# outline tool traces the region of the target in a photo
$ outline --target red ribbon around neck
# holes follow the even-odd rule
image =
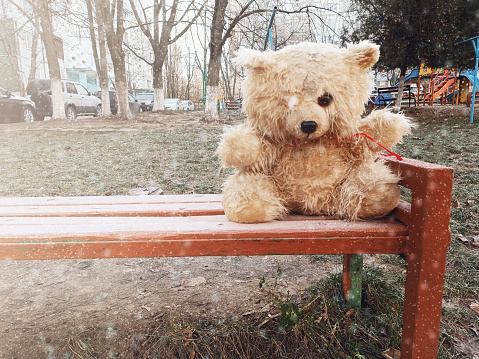
[[[357,133],[350,136],[343,138],[329,138],[329,140],[333,140],[338,141],[345,140],[358,136],[363,136],[372,141],[382,148],[386,151],[389,153],[387,154],[382,154],[380,155],[387,156],[393,156],[400,161],[402,161],[403,160],[401,156],[385,147],[373,138],[370,136],[364,133]]]
[[[342,138],[328,138],[329,140],[338,141],[347,140],[357,136],[363,136],[372,141],[382,148],[386,151],[389,153],[387,154],[382,154],[380,155],[387,156],[393,156],[400,161],[404,160],[401,156],[390,150],[381,144],[373,138],[370,136],[364,133],[357,133],[350,136]],[[290,146],[294,148],[297,147],[297,143],[292,143]]]

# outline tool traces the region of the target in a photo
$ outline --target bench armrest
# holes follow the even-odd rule
[[[396,218],[411,226],[414,221],[424,221],[428,219],[433,219],[435,224],[436,230],[442,230],[449,231],[449,225],[453,178],[453,169],[448,167],[438,165],[412,159],[404,158],[400,160],[391,157],[387,157],[386,162],[393,171],[401,177],[400,185],[411,190],[412,199],[410,204],[401,201],[395,213]]]

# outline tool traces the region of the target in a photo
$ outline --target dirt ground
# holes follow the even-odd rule
[[[53,341],[71,330],[98,326],[107,332],[122,327],[125,323],[134,327],[146,319],[164,315],[208,318],[213,320],[238,319],[258,311],[268,313],[274,309],[265,290],[259,289],[259,277],[265,276],[267,285],[275,283],[278,267],[282,273],[275,290],[285,296],[290,295],[299,299],[303,290],[334,270],[339,272],[340,266],[329,262],[313,262],[309,256],[269,256],[265,257],[225,257],[128,259],[29,261],[1,261],[0,266],[0,317],[1,358],[42,358],[50,351]]]
[[[259,288],[259,278],[265,276],[267,286],[278,280],[275,291],[285,296],[291,295],[293,299],[306,295],[303,291],[325,275],[341,271],[341,264],[334,260],[313,261],[311,256],[268,256],[264,257],[221,257],[77,260],[33,261],[0,261],[0,359],[45,358],[54,348],[54,341],[74,328],[80,329],[95,326],[104,328],[106,337],[114,337],[118,328],[128,326],[134,327],[142,321],[164,315],[203,317],[218,320],[241,318],[256,312],[268,313],[274,311],[266,290]],[[115,119],[103,119],[100,124],[97,119],[84,119],[73,122],[49,121],[27,124],[17,124],[1,125],[0,132],[32,130],[97,131],[128,131],[140,127],[167,124],[174,126],[184,126],[200,120],[201,113],[190,114],[144,115],[135,121],[119,121]],[[238,121],[238,117],[230,118],[224,116],[221,122],[232,123]],[[282,275],[277,277],[279,267]]]

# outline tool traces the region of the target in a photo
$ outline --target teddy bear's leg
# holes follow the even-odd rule
[[[384,216],[391,212],[398,204],[400,197],[400,191],[397,183],[399,178],[390,171],[380,160],[371,164],[362,166],[352,171],[341,187],[337,205],[339,216],[354,220],[360,218],[364,219],[379,218]]]
[[[232,221],[242,223],[256,223],[265,222],[281,218],[287,211],[283,204],[279,191],[271,178],[263,174],[245,173],[236,173],[229,178],[225,183],[223,189],[223,206],[227,217]]]
[[[358,218],[362,218],[366,219],[371,218],[379,218],[384,216],[391,212],[398,204],[400,197],[400,191],[398,185],[394,183],[378,183],[377,186],[370,190],[362,200],[357,214]]]

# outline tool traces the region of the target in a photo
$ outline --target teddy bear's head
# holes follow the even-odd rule
[[[269,51],[263,52],[243,48],[238,51],[235,62],[250,69],[243,83],[243,95],[245,109],[251,124],[259,133],[278,141],[292,141],[296,143],[313,139],[323,136],[340,137],[347,136],[355,132],[372,84],[369,72],[370,67],[376,63],[379,57],[379,46],[366,41],[350,45],[343,49],[333,45],[312,43],[302,43],[286,47],[276,52]]]

